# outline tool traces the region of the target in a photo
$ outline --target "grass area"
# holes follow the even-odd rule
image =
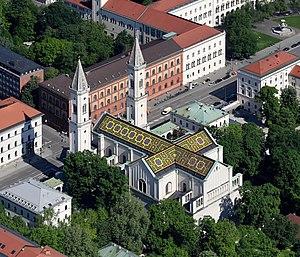
[[[281,19],[285,19],[288,26],[289,26],[300,29],[300,15],[296,15],[298,16],[289,16],[282,18],[277,18],[273,20],[279,23],[281,22]]]
[[[257,37],[257,45],[258,51],[262,50],[263,49],[273,45],[281,41],[281,40],[271,36],[265,34],[260,32],[254,31],[254,32]]]

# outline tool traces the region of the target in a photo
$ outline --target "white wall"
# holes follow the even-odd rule
[[[7,129],[1,132],[0,133],[0,167],[9,163],[21,157],[27,153],[27,145],[29,141],[33,143],[33,152],[39,155],[42,144],[42,116],[39,116],[25,123],[22,123],[15,126]]]
[[[205,24],[213,27],[221,24],[223,19],[228,13],[240,8],[248,2],[244,0],[223,1],[219,0],[212,0],[214,1],[206,0],[199,0],[197,1],[193,1],[174,9],[169,11],[169,13],[182,18],[188,20],[201,24]]]
[[[216,36],[200,42],[183,50],[183,84],[190,82],[204,76],[208,75],[208,74],[225,66],[225,32],[224,32],[217,35]]]
[[[279,97],[283,89],[288,87],[290,83],[289,80],[289,74],[293,67],[300,61],[297,61],[262,77],[256,76],[242,70],[238,70],[237,81],[237,98],[243,108],[252,113],[257,114],[259,113],[259,109],[261,105],[255,101],[255,97],[259,92],[262,87],[267,86],[271,86],[275,87],[278,91],[278,95]]]

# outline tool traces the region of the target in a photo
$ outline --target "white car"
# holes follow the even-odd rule
[[[161,113],[162,115],[166,115],[170,113],[172,110],[172,108],[170,107],[168,107],[164,109]]]

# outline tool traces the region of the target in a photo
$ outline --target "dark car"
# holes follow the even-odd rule
[[[219,83],[223,80],[221,79],[217,79],[216,81],[215,79],[215,84]]]
[[[222,105],[221,104],[221,102],[217,101],[218,102],[214,102],[213,105],[214,106]]]
[[[297,44],[293,44],[292,46],[291,44],[291,48],[294,48],[298,46]]]
[[[287,51],[291,49],[288,47],[287,47],[283,49],[283,51]]]
[[[232,76],[229,74],[225,76],[221,79],[225,80],[230,78]]]

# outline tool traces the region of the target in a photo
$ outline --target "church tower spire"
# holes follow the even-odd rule
[[[146,64],[142,52],[140,48],[138,37],[138,32],[136,29],[134,43],[128,63],[127,62],[129,81],[129,86],[128,93],[126,101],[127,120],[132,122],[138,127],[146,129],[147,127],[147,95],[145,91],[145,72]]]
[[[71,113],[69,120],[69,130],[70,148],[70,152],[76,152],[91,149],[91,122],[89,112],[89,95],[90,89],[83,69],[81,63],[80,59],[79,59],[70,89]]]

